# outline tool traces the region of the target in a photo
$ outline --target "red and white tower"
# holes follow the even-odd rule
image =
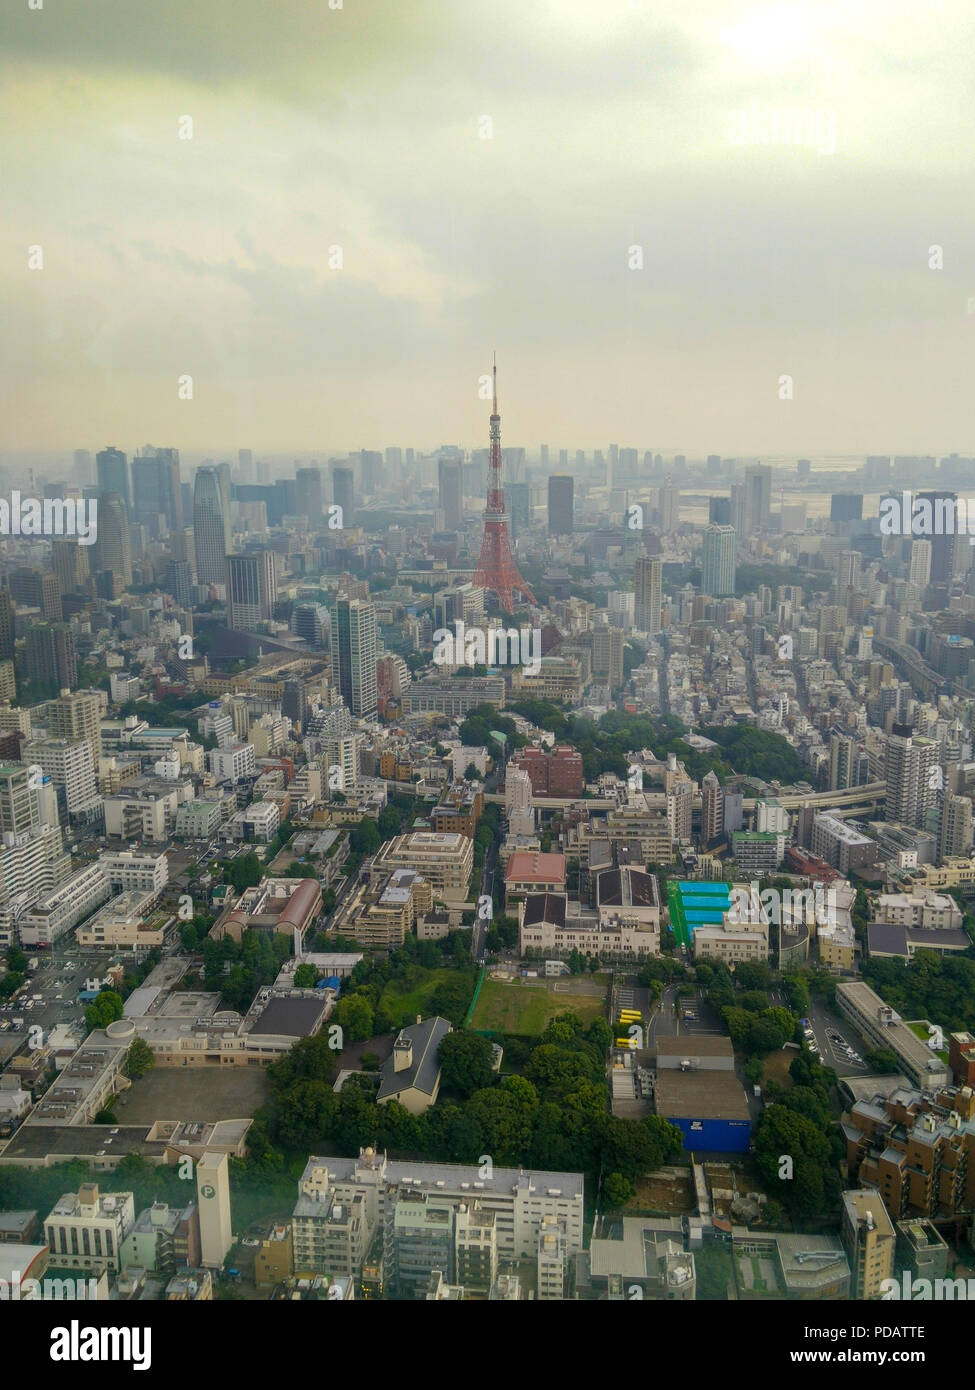
[[[503,482],[503,473],[495,360],[493,368],[493,410],[490,420],[490,457],[482,545],[472,583],[494,594],[502,610],[512,613],[519,594],[528,602],[537,607],[537,601],[519,572],[512,555],[508,530]]]

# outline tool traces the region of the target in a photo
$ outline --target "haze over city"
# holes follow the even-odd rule
[[[169,439],[185,450],[324,450],[482,440],[484,409],[477,385],[498,349],[507,443],[602,447],[612,438],[643,448],[749,455],[964,451],[968,447],[975,287],[967,99],[975,15],[953,0],[729,6],[707,2],[664,8],[635,0],[370,4],[269,6],[259,0],[145,6],[110,0],[64,6],[7,6],[0,22],[5,83],[0,108],[7,137],[4,209],[3,449],[9,453]],[[823,153],[806,139],[815,116],[835,123],[835,151]],[[193,376],[193,401],[177,398],[180,376]],[[43,248],[43,269],[28,270],[28,247]],[[780,399],[781,376],[791,376],[793,399]]]

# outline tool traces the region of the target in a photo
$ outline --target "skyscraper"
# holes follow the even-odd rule
[[[50,570],[42,570],[35,567],[21,566],[11,572],[8,583],[12,597],[17,604],[40,609],[44,620],[51,622],[61,622],[63,618],[60,589],[56,575]]]
[[[29,831],[38,821],[36,799],[30,788],[30,776],[26,764],[17,763],[0,766],[0,834],[11,834],[18,835]]]
[[[318,467],[296,469],[296,492],[299,515],[308,519],[310,529],[315,530],[321,525],[323,510],[323,497],[321,472]]]
[[[736,534],[733,527],[710,524],[705,529],[703,535],[701,589],[703,593],[716,597],[730,596],[734,594],[735,582],[735,554]]]
[[[679,524],[680,498],[680,489],[668,483],[660,489],[659,500],[660,526],[662,534],[666,535],[676,531]]]
[[[123,498],[128,514],[131,514],[131,496],[127,460],[125,453],[113,447],[109,447],[96,454],[97,486],[98,493],[117,493]]]
[[[930,536],[931,554],[930,581],[931,585],[946,584],[951,580],[954,567],[955,539],[955,511],[956,493],[948,491],[933,491],[918,494],[918,498],[930,502],[934,535]]]
[[[634,604],[634,626],[638,631],[650,634],[658,633],[661,629],[662,583],[662,561],[658,556],[639,555],[635,561],[634,576],[635,597]]]
[[[211,467],[200,467],[195,476],[193,511],[193,528],[198,584],[205,585],[226,583],[226,557],[231,548],[231,535],[228,515],[225,509],[218,469]]]
[[[0,589],[0,660],[13,658],[14,654],[15,624],[14,619],[14,604],[8,588],[4,587]]]
[[[928,811],[936,807],[940,798],[941,781],[939,759],[939,744],[934,740],[914,734],[910,725],[895,723],[886,744],[886,820],[924,829]]]
[[[330,608],[332,641],[332,677],[352,715],[365,718],[375,717],[378,709],[378,698],[376,668],[377,646],[377,632],[375,608],[369,601],[339,597]]]
[[[39,623],[28,629],[26,636],[25,667],[28,679],[44,686],[53,694],[64,689],[73,689],[77,684],[77,666],[74,637],[67,624],[55,624]]]
[[[551,475],[548,481],[548,533],[554,536],[571,536],[574,528],[574,479],[568,475]]]
[[[132,501],[135,520],[149,526],[154,536],[164,527],[166,533],[182,526],[182,511],[179,454],[175,448],[153,448],[149,446],[132,460]]]
[[[132,572],[128,517],[124,500],[119,492],[109,492],[101,495],[98,500],[98,522],[97,537],[90,563],[95,575],[108,571],[118,576],[123,589],[132,583]]]
[[[444,526],[446,530],[456,530],[461,527],[463,518],[463,467],[462,460],[441,457],[438,461],[438,476],[439,508],[444,512]]]
[[[918,538],[913,541],[911,548],[909,583],[923,589],[927,587],[931,581],[932,561],[932,549],[931,540],[924,538]]]
[[[50,704],[48,712],[48,726],[51,734],[59,738],[85,741],[90,748],[93,765],[97,772],[99,760],[102,754],[101,722],[101,701],[99,695],[92,691],[70,691],[66,689]]]
[[[82,587],[89,576],[89,547],[80,545],[76,538],[53,538],[52,543],[52,569],[62,595],[75,591]]]
[[[733,524],[731,512],[731,498],[719,497],[709,497],[709,524],[728,525]]]
[[[243,555],[231,554],[226,557],[227,571],[227,625],[231,630],[256,631],[271,618],[277,594],[273,551],[264,550]]]
[[[705,848],[721,838],[724,832],[724,818],[725,798],[718,778],[711,769],[702,780],[702,844]]]
[[[771,510],[772,469],[768,465],[754,464],[745,468],[745,519],[747,534],[751,535],[768,528]]]
[[[354,489],[354,473],[351,467],[334,466],[332,472],[332,495],[333,503],[341,508],[342,528],[347,529],[353,525],[354,521],[355,500]]]

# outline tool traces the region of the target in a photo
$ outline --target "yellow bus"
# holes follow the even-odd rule
[[[642,1022],[642,1013],[638,1011],[627,1010],[620,1013],[620,1023]]]
[[[632,1050],[636,1048],[637,1044],[636,1040],[628,1037],[624,1038],[617,1037],[616,1042],[617,1049]]]

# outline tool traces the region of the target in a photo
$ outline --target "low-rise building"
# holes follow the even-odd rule
[[[100,1194],[97,1183],[83,1183],[77,1192],[63,1195],[51,1210],[44,1222],[45,1234],[53,1262],[58,1268],[101,1270],[119,1270],[122,1262],[121,1253],[124,1240],[135,1221],[134,1196],[132,1192]]]

